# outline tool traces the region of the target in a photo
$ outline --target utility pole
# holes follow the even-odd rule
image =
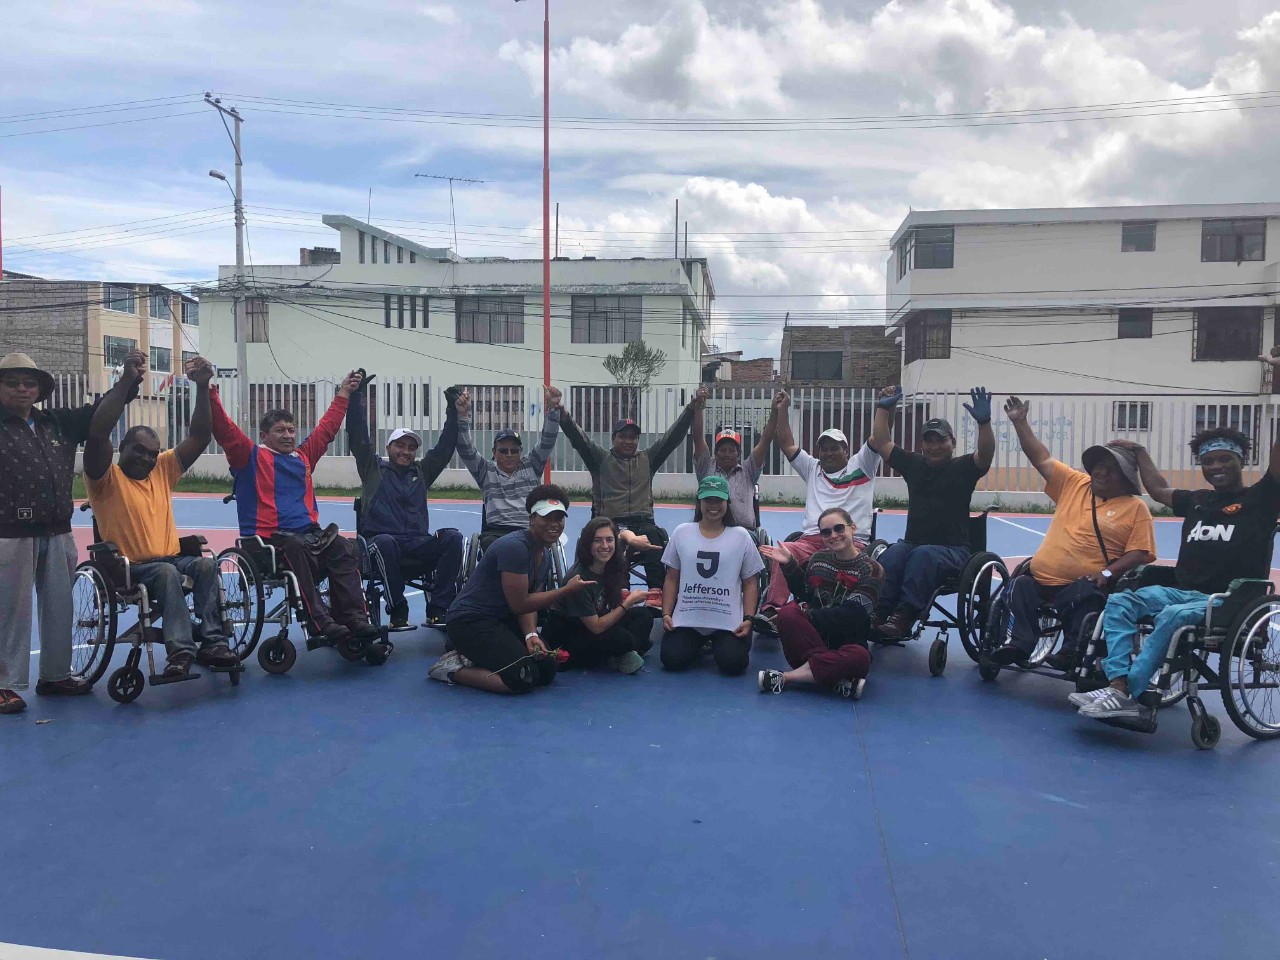
[[[236,272],[235,276],[234,315],[237,347],[238,419],[248,435],[253,435],[250,413],[250,397],[247,352],[248,331],[246,320],[244,261],[244,231],[245,223],[243,201],[241,134],[242,117],[235,107],[229,109],[222,106],[221,99],[206,91],[204,101],[217,110],[232,143],[235,156],[234,186],[232,190],[234,202]],[[209,175],[226,183],[226,176],[212,169]],[[227,116],[234,122],[234,134],[227,125]]]

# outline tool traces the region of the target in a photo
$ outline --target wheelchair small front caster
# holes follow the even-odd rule
[[[145,685],[145,678],[141,670],[134,666],[126,665],[114,671],[108,681],[108,692],[111,699],[122,704],[134,702],[141,693]]]
[[[272,674],[283,674],[288,672],[295,663],[297,654],[296,648],[288,637],[282,635],[269,639],[261,644],[258,651],[258,661],[263,670]]]
[[[1219,741],[1221,733],[1221,725],[1217,718],[1205,712],[1193,718],[1191,730],[1191,737],[1194,744],[1199,750],[1209,750],[1214,748]]]
[[[929,672],[934,678],[942,675],[946,667],[948,654],[948,645],[944,639],[939,638],[934,640],[930,648],[928,659]]]

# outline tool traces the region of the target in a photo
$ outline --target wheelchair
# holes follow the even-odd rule
[[[385,637],[391,632],[405,632],[417,629],[414,625],[407,625],[393,631],[391,627],[383,625],[384,601],[387,593],[384,560],[372,540],[364,535],[362,525],[362,498],[355,498],[353,505],[356,517],[356,540],[361,562],[361,574],[365,584],[365,596],[371,622]],[[434,567],[411,561],[402,561],[401,571],[406,587],[419,590],[429,601],[434,575]],[[473,541],[478,542],[478,537],[463,536],[463,563],[459,571],[457,583],[459,590],[468,575],[467,564]]]
[[[161,616],[145,585],[132,583],[130,562],[113,543],[103,541],[94,521],[94,543],[88,547],[90,559],[77,565],[73,578],[73,650],[72,679],[92,687],[99,680],[111,662],[117,642],[131,645],[125,664],[110,674],[107,690],[112,700],[125,705],[137,699],[147,685],[156,686],[198,679],[202,675],[191,670],[182,676],[166,677],[156,670],[154,644],[164,644],[163,631],[152,624]],[[250,572],[234,559],[219,560],[219,594],[228,646],[237,653],[246,635],[246,623],[236,615],[244,610]],[[203,536],[181,537],[180,546],[182,555],[212,557]],[[237,687],[245,667],[239,664],[232,667],[203,667],[213,673],[226,673],[232,685]],[[131,606],[137,609],[137,621],[120,633],[121,617]],[[183,589],[190,603],[192,579],[182,576]],[[144,676],[140,665],[144,645],[149,665]],[[91,508],[87,501],[78,508],[87,513]]]
[[[233,561],[248,574],[248,588],[245,593],[246,642],[235,648],[243,663],[256,649],[259,666],[269,674],[286,674],[296,662],[297,650],[287,634],[294,621],[307,626],[309,620],[296,575],[289,568],[285,559],[272,544],[255,535],[236,538],[236,545],[219,553],[219,560]],[[343,659],[353,663],[362,659],[372,665],[383,665],[395,648],[383,631],[378,640],[362,640],[350,635],[334,645]],[[279,628],[277,634],[258,645],[261,633],[267,621]],[[327,645],[322,638],[308,636],[306,646],[310,651]],[[224,503],[231,503],[236,498],[233,492],[222,499]]]
[[[571,565],[567,560],[568,535],[567,530],[560,537],[557,543],[548,548],[546,554],[549,561],[545,568],[545,577],[542,587],[547,590],[556,589],[567,581],[567,571]],[[475,534],[464,537],[464,553],[459,580],[459,589],[473,574],[484,551],[480,543],[481,535],[485,529],[486,521],[485,507],[482,503],[480,531]]]

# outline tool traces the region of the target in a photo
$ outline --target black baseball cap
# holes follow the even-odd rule
[[[510,440],[514,439],[517,443],[523,445],[519,433],[511,429],[503,429],[498,432],[494,439],[494,446],[505,440]]]
[[[623,418],[616,421],[613,428],[612,435],[616,435],[626,429],[635,429],[639,434],[640,430],[638,423],[634,419],[628,418]]]
[[[944,438],[954,439],[954,432],[949,422],[943,418],[938,417],[931,418],[924,423],[922,430],[922,437],[934,432]]]

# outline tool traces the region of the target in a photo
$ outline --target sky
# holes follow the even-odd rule
[[[708,257],[718,297],[713,338],[721,348],[777,357],[782,322],[881,323],[889,237],[910,209],[1271,201],[1280,128],[1280,9],[1272,2],[977,0],[618,0],[551,0],[552,200],[560,204],[560,253],[570,257],[671,255],[677,198],[691,256]],[[333,0],[306,13],[243,0],[48,0],[7,19],[0,47],[0,194],[5,268],[47,276],[180,284],[210,279],[234,257],[230,195],[207,171],[234,169],[227,133],[200,93],[211,91],[244,114],[245,198],[253,263],[297,263],[298,247],[337,243],[319,216],[346,213],[432,246],[455,245],[463,256],[541,257],[542,6],[535,0]],[[419,173],[484,181],[455,185],[452,221],[447,182],[414,177]],[[1074,113],[1060,108],[1141,103]]]

